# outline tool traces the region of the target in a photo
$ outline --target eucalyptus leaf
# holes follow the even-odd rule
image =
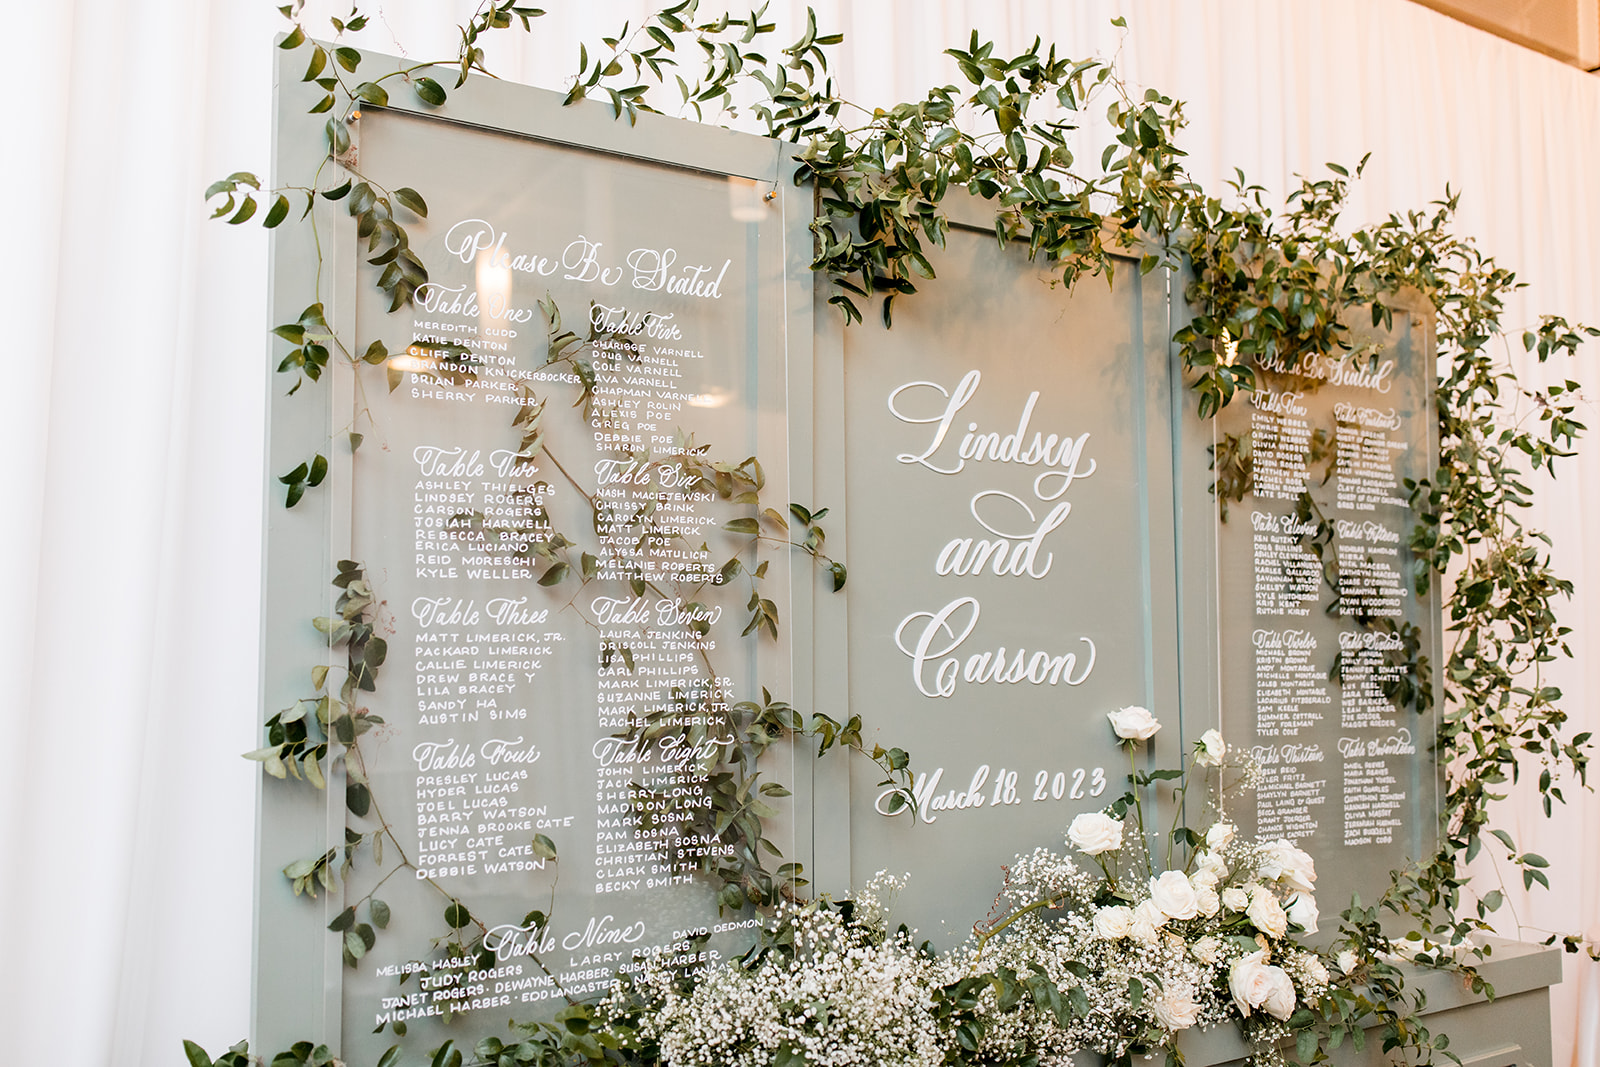
[[[275,228],[286,218],[289,210],[289,202],[286,196],[279,194],[274,201],[263,221],[263,226],[267,228]]]
[[[442,106],[446,101],[447,95],[446,91],[441,84],[433,79],[424,76],[416,79],[413,84],[416,95],[425,103],[434,107]]]
[[[307,781],[317,788],[326,789],[326,782],[322,773],[319,761],[315,753],[308,753],[300,762]]]
[[[420,194],[408,187],[400,187],[393,190],[393,194],[399,203],[420,217],[427,218],[428,211],[426,203]]]
[[[354,959],[358,960],[364,957],[368,950],[368,946],[360,935],[354,929],[345,931],[343,938],[344,948]]]

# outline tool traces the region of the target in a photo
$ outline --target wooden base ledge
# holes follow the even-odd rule
[[[1449,1034],[1449,1050],[1459,1056],[1463,1067],[1551,1067],[1552,1057],[1549,987],[1562,981],[1562,952],[1559,948],[1498,939],[1484,939],[1493,952],[1478,968],[1495,993],[1493,1001],[1472,993],[1465,982],[1451,973],[1421,968],[1407,968],[1407,985],[1426,991],[1425,1025],[1434,1033]],[[1188,1067],[1222,1067],[1242,1063],[1249,1049],[1236,1027],[1220,1027],[1185,1035],[1179,1045]],[[1381,1050],[1382,1040],[1376,1030],[1369,1030],[1365,1049],[1358,1053],[1347,1042],[1331,1055],[1329,1062],[1340,1067],[1387,1067],[1390,1061]]]

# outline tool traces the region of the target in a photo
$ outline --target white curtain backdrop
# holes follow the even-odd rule
[[[57,0],[8,10],[0,300],[8,341],[1,398],[0,675],[9,688],[0,713],[9,754],[0,777],[0,1040],[11,1064],[180,1064],[183,1036],[216,1051],[246,1035],[249,1019],[255,766],[237,758],[256,741],[266,339],[266,243],[262,229],[206,222],[200,192],[232,170],[270,171],[271,38],[283,25],[269,0]],[[822,0],[818,20],[847,34],[836,74],[852,100],[887,105],[959,77],[941,53],[975,29],[1016,50],[1039,34],[1067,55],[1116,54],[1128,81],[1186,100],[1191,172],[1215,189],[1238,167],[1281,197],[1296,174],[1374,154],[1351,208],[1356,222],[1423,205],[1449,187],[1463,191],[1461,227],[1529,283],[1507,316],[1517,326],[1548,310],[1600,322],[1600,80],[1401,0]],[[1565,613],[1579,658],[1552,669],[1581,728],[1600,730],[1600,557],[1600,436],[1541,494],[1532,523],[1554,535],[1556,564],[1580,589]],[[1600,933],[1600,805],[1573,785],[1570,805],[1547,822],[1526,797],[1506,804],[1501,817],[1522,843],[1553,858],[1553,892],[1512,896],[1523,924]],[[505,34],[489,50],[501,75],[556,88],[574,67],[578,40],[594,41],[646,7],[636,3],[550,0],[532,35]],[[369,0],[373,22],[356,43],[418,58],[450,55],[469,0]],[[1574,960],[1556,996],[1557,1065],[1600,1066],[1600,973]],[[1588,422],[1600,432],[1598,351],[1546,373],[1586,382]],[[771,17],[797,30],[804,6],[776,0]],[[323,16],[348,7],[313,3]]]

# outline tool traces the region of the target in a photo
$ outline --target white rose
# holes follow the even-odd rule
[[[1264,1002],[1269,992],[1269,983],[1266,975],[1265,950],[1259,950],[1238,958],[1231,967],[1228,980],[1229,990],[1241,1015],[1247,1016]]]
[[[1147,740],[1160,729],[1161,725],[1149,710],[1140,706],[1130,706],[1106,713],[1116,735],[1125,740]]]
[[[1236,886],[1231,886],[1224,889],[1221,894],[1221,903],[1230,910],[1236,912],[1243,911],[1248,907],[1250,899],[1248,894],[1241,888]]]
[[[1299,958],[1300,966],[1308,983],[1319,986],[1326,985],[1330,977],[1329,973],[1319,957],[1312,953],[1303,953]]]
[[[1208,829],[1206,835],[1207,848],[1213,850],[1220,850],[1232,842],[1236,833],[1236,829],[1233,824],[1225,822],[1217,822]]]
[[[1208,966],[1214,964],[1220,956],[1221,942],[1215,936],[1207,935],[1196,941],[1192,947],[1191,952],[1199,962]]]
[[[1183,920],[1195,918],[1198,913],[1196,894],[1187,877],[1181,871],[1168,871],[1150,880],[1151,901],[1170,919]]]
[[[1335,959],[1336,966],[1345,974],[1351,974],[1358,965],[1358,959],[1355,952],[1347,949],[1339,953]]]
[[[1259,870],[1262,877],[1277,881],[1286,888],[1301,892],[1313,892],[1316,877],[1313,858],[1285,839],[1270,844],[1263,849],[1262,858]]]
[[[1248,1016],[1254,1008],[1261,1008],[1276,1019],[1285,1020],[1293,1013],[1295,994],[1292,982],[1282,969],[1265,963],[1264,949],[1238,959],[1230,970],[1229,989],[1241,1014]]]
[[[1155,1003],[1155,1014],[1160,1023],[1169,1030],[1176,1031],[1194,1026],[1199,1020],[1200,1008],[1193,998],[1191,991],[1185,988],[1170,988]]]
[[[1202,850],[1196,854],[1197,871],[1202,872],[1208,872],[1214,875],[1218,881],[1226,877],[1228,873],[1227,864],[1218,853],[1208,850]]]
[[[1154,901],[1146,899],[1134,907],[1134,918],[1136,922],[1141,921],[1148,922],[1154,929],[1160,929],[1166,924],[1167,916]]]
[[[1133,909],[1133,921],[1129,936],[1144,944],[1155,944],[1158,940],[1159,931],[1165,925],[1167,917],[1151,900],[1144,900]]]
[[[1287,973],[1278,967],[1268,966],[1266,970],[1270,988],[1269,993],[1262,1005],[1268,1014],[1279,1020],[1286,1020],[1293,1014],[1296,1001],[1296,993],[1292,982]]]
[[[1319,911],[1311,894],[1302,892],[1291,898],[1286,909],[1288,919],[1308,935],[1317,933]]]
[[[1103,940],[1112,941],[1128,937],[1132,930],[1134,919],[1133,910],[1123,905],[1113,905],[1097,909],[1093,919],[1095,934]]]
[[[1077,815],[1069,826],[1068,838],[1072,845],[1090,856],[1119,849],[1122,844],[1123,824],[1119,821],[1101,812],[1089,812]]]
[[[1222,907],[1219,895],[1216,889],[1209,886],[1203,886],[1195,890],[1197,906],[1200,915],[1208,918],[1216,916]]]
[[[1198,870],[1190,876],[1191,885],[1197,890],[1206,888],[1215,889],[1221,880],[1218,874],[1213,868],[1205,867]]]
[[[1265,887],[1257,886],[1250,894],[1247,916],[1257,928],[1271,937],[1280,938],[1287,932],[1288,917],[1273,892]]]
[[[1207,729],[1197,743],[1194,759],[1197,766],[1218,767],[1222,765],[1227,749],[1222,737],[1217,729]]]

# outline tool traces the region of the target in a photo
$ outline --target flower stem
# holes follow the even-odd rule
[[[978,944],[972,960],[972,970],[976,969],[977,964],[988,941],[1025,915],[1043,908],[1059,907],[1068,895],[1064,892],[1054,896],[1041,899],[1018,909],[1005,916],[978,934]]]
[[[1125,744],[1130,760],[1130,783],[1132,787],[1140,839],[1143,846],[1146,862],[1146,877],[1153,877],[1151,866],[1152,861],[1146,831],[1141,792],[1138,777],[1134,742],[1128,740]]]
[[[1172,825],[1169,831],[1166,846],[1166,857],[1165,866],[1168,870],[1172,869],[1172,850],[1176,840],[1176,832],[1183,813],[1189,780],[1188,775],[1195,767],[1191,760],[1189,766],[1184,770],[1180,785],[1174,789],[1174,809]]]

